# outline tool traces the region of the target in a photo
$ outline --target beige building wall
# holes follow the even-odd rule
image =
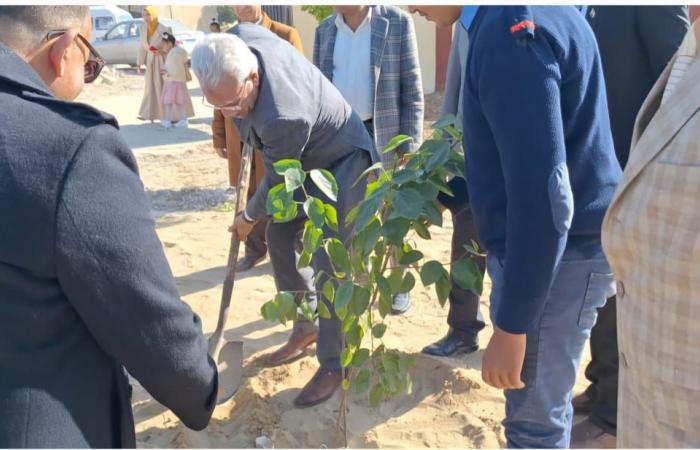
[[[174,19],[179,21],[188,27],[194,29],[207,32],[209,29],[209,23],[211,19],[217,17],[217,6],[174,5],[170,6],[166,5],[156,5],[159,11],[160,17]]]
[[[428,94],[435,91],[436,71],[435,49],[436,43],[436,28],[434,24],[419,16],[413,15],[417,37],[418,49],[424,93]],[[315,30],[317,23],[315,18],[311,15],[301,10],[301,5],[295,5],[293,10],[294,24],[299,32],[304,48],[304,52],[308,59],[312,61]]]

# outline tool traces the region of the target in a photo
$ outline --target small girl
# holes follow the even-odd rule
[[[175,37],[170,32],[166,32],[162,34],[162,50],[167,54],[163,70],[164,82],[161,99],[163,106],[164,116],[161,124],[166,128],[174,127],[183,128],[187,128],[188,124],[187,117],[194,117],[194,110],[187,86],[189,70],[188,65],[188,56],[186,51],[181,47],[177,46]]]

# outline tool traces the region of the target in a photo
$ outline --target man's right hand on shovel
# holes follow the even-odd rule
[[[231,232],[235,231],[241,241],[246,241],[248,236],[251,232],[256,222],[255,220],[250,221],[245,217],[245,213],[241,212],[235,217],[233,225],[229,227],[229,231]]]

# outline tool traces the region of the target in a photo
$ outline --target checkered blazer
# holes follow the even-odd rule
[[[618,334],[620,353],[620,394],[618,412],[618,445],[622,447],[700,447],[700,56],[696,56],[685,76],[662,106],[661,99],[676,57],[672,60],[650,93],[637,116],[629,161],[618,189],[604,220],[602,237],[606,254],[618,281]]]
[[[413,143],[400,149],[400,151],[414,151],[420,145],[422,138],[424,107],[422,83],[413,21],[409,14],[396,7],[379,5],[372,6],[371,29],[371,53],[372,87],[374,94],[374,142],[379,152],[396,134],[405,134],[413,138]],[[333,74],[333,56],[337,31],[334,14],[320,23],[315,34],[313,62],[331,82]],[[382,155],[385,164],[390,163],[392,155]]]

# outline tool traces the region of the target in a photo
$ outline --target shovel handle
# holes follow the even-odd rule
[[[226,274],[223,285],[220,309],[216,328],[209,340],[209,352],[214,360],[218,360],[218,354],[223,344],[223,334],[228,316],[229,307],[231,302],[240,245],[240,239],[234,230],[231,235]],[[251,177],[251,173],[253,153],[253,147],[244,142],[242,152],[241,167],[236,188],[234,218],[246,208]]]

